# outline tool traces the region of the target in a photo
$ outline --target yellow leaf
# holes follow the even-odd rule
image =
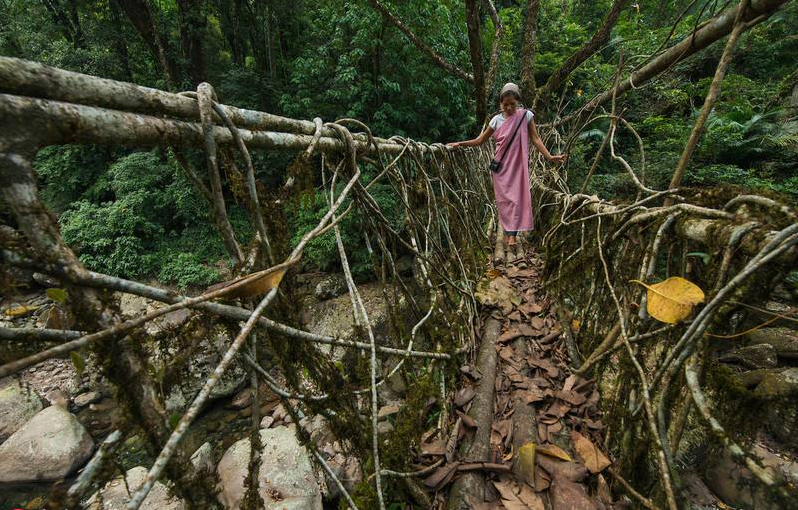
[[[535,469],[536,443],[530,441],[519,448],[516,463],[518,474],[528,483],[534,485]]]
[[[13,317],[21,317],[26,315],[38,309],[40,306],[24,305],[7,308],[4,312],[6,316]]]
[[[579,320],[575,319],[573,319],[571,325],[573,330],[578,332],[579,331],[581,326],[581,322]]]
[[[493,269],[488,271],[487,270],[486,276],[491,279],[493,279],[497,277],[501,274],[501,272],[495,269]]]
[[[553,444],[551,444],[544,447],[538,446],[536,449],[537,452],[548,456],[558,458],[567,462],[572,462],[572,458],[563,450],[559,447]]]
[[[224,297],[233,298],[249,298],[261,295],[279,285],[287,269],[282,269],[262,276],[253,278],[237,288],[226,293]],[[243,278],[238,279],[215,284],[207,288],[205,292],[214,292],[240,282]]]
[[[656,319],[664,323],[674,324],[688,317],[692,312],[695,305],[704,301],[704,293],[700,288],[691,282],[681,277],[670,277],[664,281],[653,285],[649,285],[637,280],[630,280],[647,288],[647,309],[649,314]]]

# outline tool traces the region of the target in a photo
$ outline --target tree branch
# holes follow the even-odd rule
[[[383,17],[397,28],[423,53],[429,56],[435,64],[455,76],[468,82],[474,83],[474,76],[468,73],[459,67],[447,61],[427,44],[413,33],[404,23],[395,16],[378,0],[369,0],[370,4],[381,13]]]
[[[613,4],[608,14],[604,19],[601,27],[594,34],[589,41],[567,59],[549,78],[544,86],[540,88],[534,102],[533,107],[542,99],[559,90],[571,72],[584,62],[604,45],[608,39],[612,29],[617,22],[620,13],[629,0],[614,0]]]

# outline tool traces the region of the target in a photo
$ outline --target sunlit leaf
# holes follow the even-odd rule
[[[47,288],[46,293],[47,297],[53,301],[63,304],[67,301],[67,293],[65,289],[57,288]]]
[[[702,290],[690,281],[680,277],[672,277],[660,283],[649,285],[637,280],[630,280],[634,283],[637,283],[647,288],[647,309],[649,314],[659,321],[671,324],[675,324],[689,316],[692,312],[695,305],[704,301],[705,296]]]
[[[11,307],[5,310],[4,313],[6,316],[13,317],[22,317],[38,309],[40,306],[24,305],[19,306]]]

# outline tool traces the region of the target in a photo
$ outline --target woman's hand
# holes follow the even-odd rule
[[[567,154],[560,154],[558,155],[551,155],[546,159],[550,162],[555,163],[560,163],[564,162],[567,158]]]
[[[461,142],[451,142],[445,145],[448,147],[451,148],[456,148],[461,147]]]

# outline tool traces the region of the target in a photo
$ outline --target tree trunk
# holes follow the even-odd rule
[[[475,109],[477,124],[482,126],[487,114],[485,87],[484,62],[483,57],[481,35],[481,19],[478,0],[466,0],[465,3],[467,28],[469,43],[469,48],[473,72],[474,82],[474,96],[476,104]]]
[[[58,27],[65,39],[77,48],[81,48],[85,46],[85,41],[80,26],[76,8],[73,0],[66,6],[62,5],[59,0],[42,0],[43,5],[50,14],[54,22]]]
[[[534,75],[534,69],[537,35],[538,15],[540,4],[540,0],[529,0],[526,13],[525,26],[521,55],[521,60],[520,85],[522,96],[531,107],[536,94],[536,85]]]
[[[167,38],[163,38],[155,26],[152,14],[148,0],[113,0],[117,3],[146,44],[151,53],[159,63],[165,75],[170,88],[175,89],[181,82],[179,68],[171,56]]]
[[[233,63],[239,66],[243,66],[246,58],[246,44],[241,34],[241,13],[242,9],[241,0],[224,0],[219,4],[221,30],[230,47]]]
[[[183,56],[188,64],[188,74],[193,88],[205,80],[205,67],[203,54],[202,41],[206,22],[202,0],[177,0],[178,21],[180,29],[180,37]]]
[[[109,6],[111,23],[114,29],[114,42],[115,50],[119,58],[122,70],[122,78],[124,81],[133,82],[132,73],[130,66],[129,54],[127,49],[127,45],[124,34],[121,16],[118,5],[115,1],[109,1]]]

